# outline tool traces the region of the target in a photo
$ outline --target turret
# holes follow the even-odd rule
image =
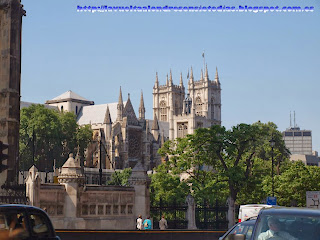
[[[104,122],[102,123],[106,124],[106,135],[107,139],[110,139],[111,137],[112,126],[112,122],[110,113],[109,106],[107,106],[107,109],[105,115]]]
[[[190,85],[191,83],[192,85],[194,80],[192,66],[191,68],[189,81]]]
[[[158,74],[156,71],[156,75],[155,86],[153,87],[158,88],[159,87]]]
[[[205,75],[205,81],[209,81],[209,78],[207,66],[206,64]]]
[[[172,76],[172,72],[170,68],[170,73],[169,86],[172,86],[173,84]]]
[[[155,140],[158,141],[159,135],[159,125],[156,113],[154,116],[154,118],[151,130],[152,130],[152,134],[153,134]]]
[[[216,66],[215,80],[216,83],[219,84],[221,83],[219,81],[218,70]]]
[[[139,119],[141,120],[145,119],[145,110],[144,103],[143,94],[141,90],[140,106],[139,107]]]
[[[180,78],[180,86],[183,87],[183,81],[182,77],[182,73],[181,71]]]
[[[121,87],[120,86],[119,101],[118,99],[117,110],[117,121],[121,121],[123,117],[123,108],[124,110],[122,95]]]

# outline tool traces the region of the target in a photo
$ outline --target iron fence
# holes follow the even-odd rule
[[[153,229],[159,229],[159,225],[158,223],[162,215],[164,215],[168,223],[168,229],[187,229],[188,223],[187,217],[187,212],[188,206],[184,204],[177,204],[175,201],[171,204],[165,203],[160,199],[158,206],[151,203],[150,214],[153,221]],[[224,205],[219,205],[217,201],[213,207],[205,203],[197,205],[195,211],[196,225],[198,229],[219,230],[224,230],[228,229],[228,224],[227,215],[228,207]]]

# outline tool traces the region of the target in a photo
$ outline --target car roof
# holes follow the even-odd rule
[[[239,224],[244,225],[251,225],[255,223],[256,222],[256,218],[254,219],[249,219],[245,221],[239,223]]]
[[[320,210],[318,209],[305,208],[289,207],[274,207],[272,208],[262,209],[260,212],[260,214],[265,215],[263,214],[281,215],[306,216],[320,216]]]
[[[39,210],[43,212],[44,211],[40,208],[34,206],[19,204],[1,204],[0,206],[0,210],[1,208],[14,209],[23,209],[21,208],[25,209],[32,210],[38,210],[39,212]]]

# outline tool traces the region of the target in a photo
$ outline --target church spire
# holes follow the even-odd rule
[[[161,142],[161,146],[163,146],[165,141],[164,136],[164,130],[162,130],[161,139],[160,144]]]
[[[180,74],[180,86],[183,87],[183,82],[182,75],[182,71]]]
[[[143,93],[141,89],[140,107],[139,105],[139,119],[145,119],[145,109],[144,104]]]
[[[107,124],[111,124],[112,122],[110,113],[109,106],[107,106],[107,109],[105,115],[104,122],[102,123]]]
[[[193,83],[194,77],[193,76],[193,72],[192,67],[191,65],[190,76],[189,82],[192,83]]]
[[[218,71],[217,67],[216,66],[215,80],[218,84],[220,84],[219,80]]]
[[[157,140],[158,142],[159,136],[159,125],[158,121],[157,116],[158,115],[154,114],[154,117],[151,129],[153,136],[156,142]]]
[[[166,85],[169,86],[168,73],[166,76]]]
[[[156,71],[156,77],[155,84],[155,88],[158,88],[159,86],[158,77],[158,73]]]
[[[122,92],[121,87],[120,85],[120,90],[119,95],[118,104],[122,104],[123,106]]]
[[[117,119],[118,121],[122,120],[123,114],[123,108],[124,110],[122,95],[121,87],[120,86],[119,98],[117,106]]]
[[[173,85],[172,74],[171,68],[170,70],[170,78],[169,85]]]
[[[155,130],[159,130],[159,125],[156,113],[154,116],[153,125],[152,123],[152,128],[150,129]]]
[[[206,63],[205,76],[205,80],[208,81],[209,81],[209,77],[208,72],[207,65]]]
[[[201,68],[201,76],[200,81],[203,81],[203,70]]]

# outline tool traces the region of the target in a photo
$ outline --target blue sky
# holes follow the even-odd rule
[[[185,86],[187,86],[187,71],[192,65],[196,79],[200,77],[200,72],[203,67],[202,53],[204,49],[210,76],[213,80],[217,65],[222,87],[222,124],[228,128],[239,123],[252,123],[259,120],[263,122],[274,121],[281,132],[290,125],[289,113],[295,111],[297,126],[313,131],[313,149],[320,151],[319,97],[320,82],[320,0],[181,0],[53,0],[21,0],[28,15],[23,18],[21,96],[23,101],[42,103],[70,90],[98,104],[117,102],[120,85],[126,102],[128,92],[137,114],[141,90],[143,91],[147,117],[152,119],[152,89],[154,85],[156,72],[158,72],[160,84],[164,84],[166,75],[171,69],[174,83],[178,84],[181,71]],[[314,13],[217,13],[191,12],[173,13],[78,13],[76,9],[77,5],[142,6],[146,5],[159,6],[169,5],[176,6],[210,5],[215,6],[225,5],[230,6],[246,5],[255,6],[314,6]]]

